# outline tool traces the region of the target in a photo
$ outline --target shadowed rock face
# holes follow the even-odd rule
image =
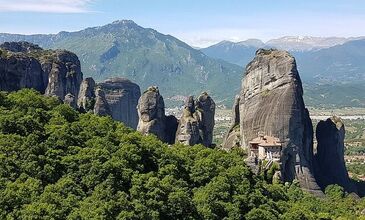
[[[239,109],[239,105],[240,97],[237,95],[235,98],[235,100],[232,109],[232,120],[230,128],[227,133],[223,141],[223,143],[222,148],[226,150],[230,150],[234,148],[235,147],[239,147],[241,146],[240,142],[240,128],[239,124],[240,122]]]
[[[137,130],[144,134],[153,134],[157,136],[160,140],[165,141],[166,139],[166,135],[165,130],[166,130],[165,107],[163,97],[161,96],[157,87],[149,87],[143,94],[140,98],[138,102],[137,111],[138,109],[139,120]]]
[[[282,165],[281,174],[284,181],[291,181],[298,178],[301,187],[311,192],[321,194],[320,189],[315,180],[313,174],[312,136],[311,123],[308,113],[304,105],[302,84],[296,66],[295,59],[288,52],[275,50],[266,50],[262,49],[257,51],[254,60],[247,65],[245,76],[242,83],[239,108],[240,120],[241,144],[243,148],[248,148],[248,142],[257,136],[259,132],[263,132],[268,135],[277,137],[284,141],[281,161]]]
[[[93,110],[95,102],[95,87],[96,85],[94,80],[92,79],[94,78],[88,77],[90,78],[85,78],[82,82],[80,86],[80,90],[78,99],[77,104],[79,108],[87,112],[91,110]]]
[[[332,117],[324,121],[320,121],[317,125],[316,132],[316,136],[318,143],[317,148],[317,152],[315,156],[316,162],[316,166],[315,173],[320,185],[324,190],[327,185],[336,184],[342,186],[346,191],[351,192],[356,192],[354,184],[350,181],[347,170],[345,165],[344,156],[344,148],[345,128],[340,118],[336,117]]]
[[[44,84],[43,77],[44,79],[44,73],[39,62],[35,59],[21,54],[10,54],[6,57],[4,56],[0,56],[0,90],[7,91],[14,91],[18,90],[22,88],[33,88],[42,93],[44,93],[47,84]]]
[[[111,78],[97,85],[104,89],[106,99],[109,105],[111,113],[112,118],[122,122],[128,126],[135,129],[137,128],[138,121],[138,117],[137,108],[138,101],[141,95],[140,89],[138,85],[124,78]]]
[[[111,111],[109,107],[109,105],[105,97],[105,94],[103,90],[99,88],[97,88],[95,92],[96,99],[95,97],[94,113],[97,115],[104,116],[109,116],[111,115]]]
[[[27,42],[11,42],[0,45],[1,50],[0,63],[0,90],[13,91],[23,88],[33,88],[47,95],[56,96],[64,101],[67,94],[71,94],[78,98],[79,87],[82,80],[82,74],[79,60],[76,55],[70,52],[62,50],[44,50],[38,46]]]

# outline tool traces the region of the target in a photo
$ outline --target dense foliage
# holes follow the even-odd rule
[[[24,90],[9,94],[0,93],[0,219],[262,219],[356,219],[365,208],[365,202],[346,195],[339,186],[331,186],[326,191],[328,197],[324,199],[315,198],[303,192],[294,184],[290,185],[272,184],[266,183],[262,177],[253,175],[247,167],[239,151],[229,153],[200,146],[188,147],[177,145],[169,147],[151,136],[143,136],[108,117],[100,117],[90,114],[80,114],[67,105],[60,104],[56,99],[44,97],[32,90]]]

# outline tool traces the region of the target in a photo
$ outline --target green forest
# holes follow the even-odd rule
[[[191,147],[180,145],[168,146],[152,136],[144,136],[107,117],[101,117],[88,113],[81,113],[62,103],[55,98],[46,97],[33,90],[24,89],[14,93],[0,93],[0,219],[229,219],[266,220],[285,219],[289,220],[322,219],[365,219],[365,200],[345,193],[341,187],[333,185],[326,188],[326,198],[317,198],[302,191],[295,182],[291,184],[272,183],[268,175],[254,175],[245,164],[243,151],[226,152],[218,149],[210,149],[199,145]]]

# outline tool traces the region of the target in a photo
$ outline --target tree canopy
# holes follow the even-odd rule
[[[289,185],[273,184],[260,175],[254,175],[246,165],[244,161],[243,153],[238,150],[230,152],[206,148],[200,145],[191,147],[180,145],[168,146],[153,136],[143,136],[139,133],[108,117],[101,117],[88,113],[80,113],[54,98],[42,96],[34,90],[25,89],[12,93],[0,93],[0,219],[245,219],[249,220],[282,219],[364,219],[365,201],[346,194],[341,187],[331,186],[326,190],[327,198],[316,198],[304,192],[294,184]]]

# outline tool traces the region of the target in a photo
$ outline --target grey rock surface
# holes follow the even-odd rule
[[[316,132],[316,136],[318,143],[317,148],[317,152],[315,156],[316,162],[315,173],[319,183],[323,190],[327,186],[332,184],[336,184],[342,186],[348,192],[356,192],[356,188],[349,178],[344,159],[344,149],[345,127],[343,123],[339,117],[334,116],[330,118],[325,121],[320,121],[317,125]]]
[[[161,141],[166,141],[166,125],[165,106],[163,98],[160,94],[158,88],[154,86],[150,87],[143,93],[138,102],[138,106],[137,107],[139,119],[137,130],[144,134],[153,134],[157,136]]]
[[[96,115],[105,116],[111,116],[111,111],[108,103],[106,99],[104,91],[100,88],[97,88],[95,92],[95,99],[94,112]]]
[[[280,138],[283,142],[283,147],[281,159],[281,173],[284,182],[290,182],[297,178],[302,188],[314,193],[322,194],[319,187],[314,178],[313,173],[313,162],[312,147],[310,126],[311,122],[303,100],[303,92],[301,80],[297,71],[295,59],[288,52],[271,49],[271,50],[260,49],[256,53],[256,57],[247,65],[240,95],[240,102],[239,106],[240,120],[241,146],[246,149],[248,148],[248,142],[257,137],[258,133],[262,132],[268,135]]]
[[[43,94],[47,85],[43,82],[44,73],[39,62],[34,58],[21,54],[12,54],[8,53],[7,55],[0,55],[0,90],[7,91],[14,91],[18,90],[22,88],[33,88]],[[3,52],[0,51],[0,53],[5,53]]]
[[[77,56],[70,52],[61,50],[57,50],[46,56],[40,57],[40,61],[43,70],[46,76],[48,76],[48,85],[46,89],[45,94],[50,96],[65,97],[66,94],[70,93],[77,97],[80,89],[80,85],[82,81],[83,77],[81,70],[80,62]]]
[[[69,93],[65,96],[64,101],[64,103],[69,105],[73,108],[75,109],[77,108],[77,104],[75,96],[70,93]]]
[[[187,105],[191,103],[192,102],[187,102],[187,104],[184,108],[183,111],[182,115],[180,119],[176,134],[176,143],[182,143],[182,144],[191,146],[197,144],[201,143],[201,140],[199,128],[199,123],[200,121],[199,116],[195,111],[191,113],[191,106]]]
[[[199,115],[200,122],[199,123],[199,128],[201,132],[202,138],[201,136],[202,142],[202,144],[207,147],[209,147],[212,145],[213,137],[213,131],[215,123],[215,103],[211,97],[205,92],[203,92],[197,99],[195,104],[196,106],[196,111]]]
[[[132,128],[137,129],[138,119],[137,107],[138,101],[141,95],[140,88],[138,85],[125,78],[110,78],[101,83],[98,84],[105,93],[105,96],[110,108],[112,119],[123,122],[126,125]]]
[[[80,62],[75,54],[62,50],[44,50],[37,45],[26,42],[8,42],[0,45],[0,89],[7,91],[15,91],[24,88],[33,88],[49,96],[55,96],[63,100],[69,93],[78,98],[79,87],[83,77],[81,71]]]
[[[235,100],[232,109],[232,120],[231,125],[223,141],[222,148],[225,150],[230,150],[236,147],[240,147],[241,146],[240,133],[240,127],[239,122],[240,124],[239,109],[239,105],[240,97],[237,95],[235,98]]]
[[[202,144],[208,147],[212,145],[213,130],[214,126],[215,104],[212,98],[204,91],[195,101],[193,96],[189,96],[186,100],[182,115],[179,122],[176,134],[176,143],[181,143],[191,146],[197,144]]]
[[[80,86],[79,97],[78,95],[77,105],[78,107],[86,112],[93,110],[95,102],[95,89],[96,85],[94,80],[90,77],[88,77],[83,80]]]

